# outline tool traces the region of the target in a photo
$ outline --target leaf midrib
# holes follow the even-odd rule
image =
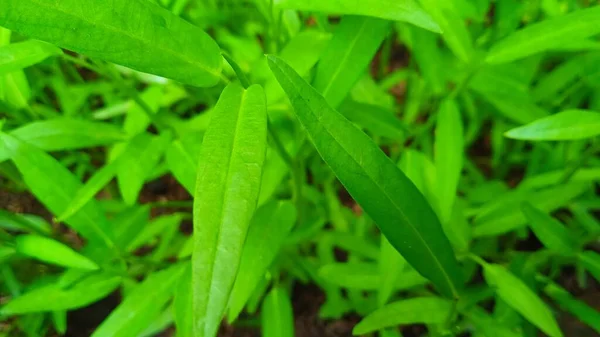
[[[29,0],[42,7],[55,10],[66,15],[84,22],[88,24],[97,26],[113,32],[121,34],[133,40],[140,42],[142,45],[152,47],[149,49],[156,49],[161,50],[173,56],[177,59],[181,59],[185,63],[199,68],[218,78],[220,74],[211,68],[206,67],[204,64],[194,62],[194,60],[188,58],[170,49],[161,48],[162,44],[152,44],[147,41],[129,33],[129,32],[122,30],[117,27],[106,24],[102,21],[93,21],[86,18],[64,10],[63,8],[48,5],[47,2],[41,2],[37,0]],[[142,6],[146,6],[148,5],[141,2]],[[133,0],[139,3],[141,1]]]
[[[382,188],[373,177],[367,173],[368,171],[363,169],[369,179],[378,188],[383,192],[382,194],[391,202],[411,229],[426,248],[427,252],[431,255],[437,266],[442,272],[442,274],[450,287],[451,291],[456,298],[458,293],[451,279],[441,263],[433,253],[423,237],[411,222],[403,211],[390,196],[385,189]],[[358,167],[362,167],[356,160],[338,140],[323,123],[319,123],[327,133],[337,144],[352,160]],[[282,74],[288,78],[288,80],[299,93],[299,87],[295,85],[291,78],[282,71]],[[308,106],[310,106],[307,101],[300,95],[296,95]],[[388,160],[390,158],[384,157]],[[319,117],[315,115],[315,117]]]

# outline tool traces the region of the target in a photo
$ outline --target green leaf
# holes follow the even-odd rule
[[[441,32],[439,27],[435,21],[413,0],[404,0],[400,2],[391,0],[368,0],[364,1],[350,0],[275,0],[275,5],[282,8],[328,13],[350,15],[359,15],[370,16],[390,20],[404,21],[435,32]]]
[[[261,325],[263,337],[294,337],[294,318],[291,300],[290,299],[285,290],[278,287],[274,287],[265,298],[262,308],[261,317],[262,324]]]
[[[600,254],[592,251],[586,251],[579,254],[579,258],[585,268],[593,275],[596,280],[600,281]]]
[[[301,122],[319,153],[351,195],[375,222],[389,241],[415,269],[433,282],[440,292],[447,296],[456,296],[463,284],[458,265],[449,242],[443,233],[439,220],[421,193],[372,140],[341,115],[328,105],[327,101],[286,64],[277,57],[269,56],[269,64],[273,72],[290,98],[297,117]]]
[[[530,204],[530,203],[526,202],[522,205],[522,210],[529,222],[530,227],[542,243],[551,250],[568,256],[574,254],[577,248],[577,243],[568,229],[560,222],[546,213],[541,211]]]
[[[172,297],[174,288],[181,278],[185,271],[190,266],[187,264],[179,264],[158,272],[153,273],[146,278],[143,282],[136,286],[99,326],[90,337],[127,337],[136,336],[149,326],[162,311],[165,305]]]
[[[336,107],[344,100],[354,85],[362,76],[389,31],[389,22],[380,19],[350,16],[343,17],[332,39],[323,53],[318,65],[314,81],[314,86],[327,100],[331,106]]]
[[[99,269],[98,265],[86,257],[81,255],[67,246],[57,241],[44,237],[33,235],[20,235],[15,239],[16,249],[18,253],[30,257],[49,263],[61,266],[91,270],[95,270]]]
[[[246,90],[234,82],[225,88],[212,114],[212,119],[203,141],[200,158],[194,203],[194,239],[193,268],[195,337],[211,337],[215,336],[228,302],[240,262],[243,246],[251,219],[256,208],[266,147],[267,122],[265,96],[263,89],[256,84]]]
[[[359,125],[375,135],[386,137],[393,140],[403,141],[407,128],[395,115],[393,111],[389,111],[378,106],[347,100],[340,107],[340,112],[351,121]]]
[[[374,290],[379,288],[381,281],[378,266],[372,263],[363,263],[353,262],[351,263],[333,263],[324,265],[319,269],[318,274],[321,278],[331,284],[344,288],[364,290]]]
[[[512,329],[503,322],[501,322],[499,318],[495,318],[487,314],[486,311],[476,306],[463,313],[469,321],[473,324],[477,331],[481,333],[484,337],[524,337],[517,329]]]
[[[446,321],[449,317],[452,306],[451,301],[436,297],[419,297],[391,303],[375,311],[364,318],[353,328],[353,335],[362,335],[385,328],[392,327],[404,324],[440,324]]]
[[[173,302],[173,312],[175,323],[177,337],[193,337],[193,296],[190,295],[193,293],[192,282],[191,265],[189,269],[188,267],[176,287]]]
[[[515,139],[537,141],[559,141],[585,139],[600,135],[600,113],[592,111],[582,110],[569,110],[536,120],[529,124],[509,130],[505,134],[506,137]]]
[[[458,185],[463,167],[464,146],[463,131],[461,116],[457,106],[455,102],[451,100],[446,100],[441,105],[438,113],[435,142],[434,146],[435,154],[435,163],[437,175],[437,196],[439,201],[441,218],[442,223],[446,223],[450,220],[456,198]]]
[[[288,201],[270,202],[259,208],[253,216],[244,245],[238,274],[242,276],[237,278],[230,296],[228,318],[229,322],[234,321],[240,313],[272,263],[278,254],[296,219],[296,210],[292,203]]]
[[[43,286],[32,290],[10,301],[0,310],[0,314],[5,315],[18,315],[37,312],[71,310],[87,306],[105,297],[114,291],[121,283],[121,277],[103,274],[98,274],[87,277],[73,286],[68,288],[62,288],[56,283]]]
[[[485,279],[490,286],[495,288],[498,296],[512,308],[545,333],[552,337],[559,337],[563,336],[561,331],[552,313],[543,301],[526,284],[503,267],[498,265],[484,263],[483,267]]]
[[[549,50],[560,48],[561,45],[577,40],[582,40],[600,33],[600,26],[596,24],[600,18],[600,7],[594,6],[590,8],[578,10],[567,15],[545,20],[541,22],[527,26],[495,44],[490,50],[486,59],[487,63],[503,63],[508,62]]]
[[[600,334],[600,312],[581,301],[574,298],[569,292],[555,284],[551,283],[544,288],[544,293],[551,298],[563,309],[569,312],[579,319],[579,320],[595,330],[596,332]]]
[[[11,155],[11,159],[18,168],[31,192],[54,214],[61,214],[65,211],[80,188],[81,184],[74,175],[51,156],[36,148],[10,135],[0,133],[0,138]],[[92,242],[100,242],[109,247],[114,246],[113,237],[107,220],[102,212],[94,202],[90,202],[66,221],[65,223]]]
[[[49,235],[52,231],[51,225],[46,222],[43,218],[34,215],[26,214],[20,214],[14,213],[0,209],[0,228],[15,231],[35,232],[42,234]]]
[[[196,181],[196,176],[199,154],[202,142],[202,138],[198,138],[196,134],[193,134],[188,137],[182,137],[182,139],[174,140],[166,152],[166,161],[170,171],[171,171],[176,179],[185,187],[188,192],[193,195]]]
[[[136,235],[130,242],[126,247],[126,251],[132,252],[139,248],[145,244],[147,244],[156,237],[173,227],[177,228],[181,222],[183,215],[175,213],[175,214],[166,215],[154,218],[151,222],[145,224],[145,225]]]
[[[150,1],[134,0],[101,1],[91,0],[65,0],[58,2],[52,2],[36,0],[7,0],[3,5],[4,10],[0,14],[0,25],[27,36],[33,37],[88,56],[116,63],[144,72],[171,78],[184,83],[202,87],[215,85],[219,81],[222,62],[219,47],[209,35],[200,29]]]
[[[125,162],[120,164],[117,176],[118,185],[124,200],[127,205],[132,205],[136,202],[145,182],[150,176],[158,163],[164,154],[171,141],[171,135],[168,131],[156,136],[151,136],[145,133],[145,136],[132,138],[129,144],[125,145],[125,151],[137,154],[134,156],[125,157]]]
[[[384,306],[388,301],[392,295],[399,276],[404,268],[406,263],[405,259],[399,254],[384,236],[381,236],[381,251],[379,259],[379,266],[380,282],[377,295],[378,305],[380,307]]]
[[[62,50],[50,44],[41,41],[31,40],[23,42],[10,44],[6,46],[0,47],[0,74],[8,73],[34,65],[44,60],[49,57],[62,54]]]
[[[116,126],[109,124],[76,119],[61,118],[47,120],[30,123],[23,126],[10,132],[11,135],[39,148],[46,151],[53,151],[72,150],[113,144],[126,139],[126,135]]]

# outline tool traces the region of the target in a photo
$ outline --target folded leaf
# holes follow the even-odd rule
[[[0,310],[0,314],[5,315],[17,315],[29,313],[50,311],[71,310],[87,306],[105,297],[114,291],[121,283],[121,277],[102,274],[98,274],[86,278],[71,287],[64,289],[60,287],[57,283],[51,284],[34,289],[10,301]]]
[[[559,337],[563,336],[561,331],[552,313],[543,301],[521,280],[512,274],[502,266],[487,263],[483,265],[486,282],[492,287],[494,287],[498,296],[513,309],[518,312],[529,321],[551,337]]]
[[[353,335],[360,335],[386,328],[404,324],[440,324],[446,321],[449,317],[452,306],[451,301],[436,297],[419,297],[391,303],[375,311],[364,318],[353,328]]]
[[[600,27],[597,23],[600,18],[600,7],[594,6],[589,8],[578,10],[566,15],[542,21],[526,27],[516,32],[494,45],[491,49],[486,59],[487,63],[501,63],[508,62],[549,50],[558,48],[562,45],[577,40],[582,40],[600,33]]]
[[[261,323],[263,337],[294,337],[294,318],[291,300],[284,289],[274,287],[265,298],[262,308],[261,316],[262,324]]]
[[[212,114],[212,119],[203,141],[200,158],[194,203],[194,248],[193,257],[194,311],[194,333],[196,337],[214,337],[226,308],[239,266],[243,247],[249,225],[257,203],[262,171],[266,150],[266,107],[264,91],[260,86],[254,85],[245,90],[239,84],[233,83],[225,88]]]
[[[179,264],[158,272],[149,275],[143,282],[136,286],[99,326],[90,337],[127,337],[136,336],[149,326],[161,312],[165,305],[173,295],[173,289],[189,266],[188,264]]]
[[[252,218],[243,250],[238,274],[242,276],[237,278],[232,291],[229,303],[229,309],[228,320],[231,322],[236,319],[260,282],[264,277],[270,266],[278,254],[286,238],[295,222],[296,216],[296,211],[292,203],[288,201],[281,202],[271,202],[259,208]]]
[[[154,3],[140,0],[97,1],[93,0],[64,0],[57,2],[52,2],[37,0],[8,0],[3,3],[3,10],[0,14],[0,25],[24,35],[46,41],[76,52],[122,65],[144,72],[171,78],[189,84],[199,86],[213,86],[219,81],[222,60],[218,46],[207,33]]]
[[[585,110],[569,110],[536,120],[529,124],[507,131],[504,135],[509,138],[524,140],[541,141],[557,141],[585,139],[600,135],[600,112],[589,111]]]
[[[330,167],[350,194],[376,223],[392,245],[399,251],[414,268],[433,282],[440,292],[447,296],[458,296],[458,290],[462,285],[461,273],[449,242],[442,230],[439,220],[421,193],[371,139],[336,111],[330,107],[325,99],[286,64],[277,57],[269,56],[269,64],[273,72],[290,98],[297,117],[304,127],[320,155]]]
[[[551,250],[566,255],[573,255],[576,251],[577,247],[577,243],[571,232],[561,223],[556,219],[534,207],[529,203],[525,202],[522,206],[522,210],[529,221],[529,225],[535,234],[542,243]]]
[[[51,56],[60,55],[62,54],[62,50],[53,45],[41,41],[31,40],[23,42],[10,44],[6,46],[0,47],[0,74],[8,73],[34,65],[42,61]]]
[[[319,62],[313,85],[327,100],[331,106],[336,107],[341,103],[364,73],[378,49],[381,43],[388,33],[390,26],[389,22],[380,19],[349,16],[342,19]]]
[[[392,0],[369,0],[365,1],[349,0],[275,0],[275,5],[284,8],[338,14],[371,16],[389,20],[395,20],[408,22],[420,27],[436,32],[440,32],[440,28],[434,20],[413,0],[394,1]]]
[[[20,235],[15,239],[16,249],[18,253],[30,257],[49,263],[55,264],[60,266],[92,270],[99,269],[98,265],[86,257],[81,255],[73,250],[69,247],[57,241],[44,237],[33,235]]]
[[[10,135],[0,133],[0,139],[11,155],[11,159],[18,168],[31,192],[54,214],[61,214],[66,210],[77,191],[81,188],[81,184],[73,174],[52,157],[35,147],[25,143]],[[98,242],[110,247],[114,245],[112,233],[108,221],[98,206],[94,202],[90,202],[66,221],[65,223],[92,242]]]

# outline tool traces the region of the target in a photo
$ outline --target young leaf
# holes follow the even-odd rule
[[[285,290],[277,287],[274,287],[265,298],[263,305],[261,315],[262,325],[262,337],[294,337],[294,319],[292,305],[291,301]]]
[[[200,158],[194,203],[194,241],[193,266],[194,301],[194,334],[198,337],[215,337],[226,307],[240,263],[242,250],[249,224],[256,207],[266,149],[266,107],[264,91],[260,86],[254,85],[245,90],[239,84],[233,83],[225,88],[212,114],[212,119],[203,141]]]
[[[526,284],[503,267],[498,265],[490,264],[483,265],[486,282],[492,287],[494,287],[498,296],[512,308],[519,313],[545,333],[552,337],[563,337],[562,333],[552,313],[541,299]]]
[[[288,201],[271,202],[259,208],[253,216],[244,245],[238,274],[243,276],[237,278],[232,291],[229,303],[229,310],[228,319],[230,323],[235,320],[262,279],[270,266],[277,255],[296,220],[296,211],[292,203]]]
[[[462,121],[460,113],[455,102],[451,100],[446,100],[441,105],[438,114],[435,143],[434,145],[435,155],[435,163],[437,175],[437,196],[439,201],[441,218],[442,223],[448,222],[451,217],[457,193],[457,189],[463,166],[464,146]]]
[[[90,56],[119,64],[144,72],[171,78],[184,83],[199,86],[213,86],[219,81],[222,60],[218,46],[207,33],[156,4],[148,1],[66,0],[51,2],[35,0],[7,0],[3,5],[4,10],[0,14],[0,25],[24,35],[46,41],[67,49]]]
[[[563,309],[571,313],[581,321],[593,329],[600,334],[600,312],[584,303],[572,297],[572,296],[569,292],[555,284],[551,283],[544,288],[544,293],[555,301]]]
[[[575,11],[569,14],[546,20],[526,27],[516,32],[494,45],[491,49],[486,59],[487,63],[501,63],[508,62],[549,50],[558,48],[562,45],[575,40],[582,40],[600,33],[600,27],[597,23],[600,18],[600,7],[596,6]]]
[[[20,235],[15,240],[16,249],[18,253],[30,257],[49,263],[61,266],[91,270],[99,269],[98,265],[86,257],[81,255],[73,250],[69,247],[57,241],[44,237],[33,235]]]
[[[536,120],[529,124],[509,130],[505,134],[506,137],[515,139],[537,141],[559,141],[585,139],[600,135],[600,113],[586,110],[568,110],[553,115]]]
[[[55,214],[62,214],[68,207],[73,197],[82,186],[75,176],[51,156],[36,148],[10,135],[0,133],[0,139],[10,154],[13,161],[23,176],[25,182],[35,196],[51,211]],[[113,237],[107,219],[95,203],[90,202],[66,221],[68,225],[92,242],[100,242],[109,247],[114,246]]]
[[[11,135],[20,139],[45,151],[57,151],[78,149],[113,144],[126,139],[126,135],[118,128],[111,124],[64,118],[58,118],[43,121],[39,121],[27,124],[10,132]]]
[[[435,32],[441,32],[437,23],[413,0],[404,0],[400,2],[391,0],[369,0],[365,1],[349,0],[275,0],[276,5],[283,8],[338,14],[370,16],[390,20],[404,21]]]
[[[0,47],[0,74],[5,74],[31,66],[40,62],[51,56],[62,54],[62,50],[50,44],[41,41],[31,40],[23,42],[10,44],[6,46]]]
[[[452,305],[451,301],[436,297],[422,297],[418,298],[413,298],[391,303],[375,311],[364,318],[353,328],[353,335],[363,335],[378,330],[403,324],[439,324],[445,322],[449,317]]]
[[[577,248],[577,244],[571,233],[564,225],[554,218],[536,208],[526,201],[522,206],[522,211],[529,221],[530,227],[543,244],[550,249],[557,252],[568,256],[574,254]]]
[[[439,220],[421,193],[371,139],[331,107],[321,95],[280,59],[273,56],[268,56],[269,64],[273,72],[290,98],[297,117],[306,130],[319,153],[353,197],[377,224],[389,241],[415,269],[432,281],[441,293],[449,297],[458,296],[458,290],[463,285],[458,265],[449,242],[443,233]]]
[[[332,39],[324,52],[318,65],[314,81],[314,86],[327,100],[331,106],[336,107],[343,101],[354,85],[362,76],[389,30],[389,22],[380,19],[349,16],[343,18],[336,30]]]
[[[147,277],[141,284],[137,285],[100,325],[90,337],[127,337],[136,336],[149,326],[160,313],[165,305],[172,297],[173,293],[173,289],[184,273],[189,264],[179,264],[158,272],[156,272]]]
[[[105,297],[114,291],[121,283],[121,277],[102,274],[98,274],[86,278],[73,286],[66,289],[61,288],[58,283],[51,284],[34,289],[10,301],[0,310],[0,314],[5,315],[17,315],[29,313],[49,311],[71,310],[83,307],[93,303]]]

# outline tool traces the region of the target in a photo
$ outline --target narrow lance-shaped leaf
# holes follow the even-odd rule
[[[540,241],[551,250],[566,255],[573,255],[577,248],[577,243],[571,232],[561,223],[551,216],[529,204],[531,203],[526,202],[522,206],[522,211],[528,220],[531,228]]]
[[[261,86],[254,85],[245,90],[236,82],[225,88],[212,114],[212,119],[203,141],[200,158],[194,203],[194,241],[193,264],[194,306],[194,332],[196,337],[214,337],[226,308],[240,262],[242,250],[249,224],[257,204],[263,164],[266,151],[266,108],[265,95]]]
[[[356,0],[275,0],[275,5],[284,8],[319,12],[337,14],[370,16],[390,20],[404,21],[435,32],[440,32],[440,28],[436,22],[413,0],[404,0],[400,1],[390,0],[368,0],[364,1]]]
[[[377,224],[389,241],[415,269],[433,282],[440,292],[449,297],[457,297],[462,284],[462,279],[458,264],[438,219],[434,212],[423,196],[414,185],[379,148],[371,139],[340,114],[328,105],[327,101],[286,64],[277,57],[269,56],[269,65],[290,99],[297,117],[305,128],[319,153],[351,195]]]
[[[86,257],[81,255],[73,250],[69,247],[57,241],[40,236],[32,235],[21,235],[16,238],[16,249],[18,253],[46,262],[66,267],[78,268],[91,270],[95,270],[99,268],[98,265]]]
[[[544,288],[544,293],[554,300],[561,308],[571,313],[580,320],[600,334],[600,312],[589,306],[585,303],[574,298],[569,292],[555,284],[551,283]]]
[[[385,328],[392,327],[402,324],[439,324],[445,322],[449,317],[452,306],[451,301],[436,297],[423,297],[409,299],[391,303],[379,309],[365,317],[353,328],[353,335],[362,335]]]
[[[0,14],[0,25],[27,36],[46,41],[67,49],[89,56],[120,64],[140,71],[174,79],[189,84],[199,86],[213,86],[219,81],[222,61],[218,46],[207,33],[154,3],[142,0],[117,0],[113,1],[77,0],[46,1],[42,0],[7,0],[2,3],[3,8]]]
[[[152,274],[146,278],[143,282],[136,286],[118,307],[112,311],[110,315],[104,320],[91,336],[94,337],[127,337],[136,336],[149,326],[161,312],[164,306],[172,297],[174,288],[181,278],[189,264],[179,264]]]
[[[270,291],[264,300],[261,314],[262,322],[262,337],[294,337],[294,319],[292,305],[291,301],[285,290],[277,287]]]
[[[593,276],[596,280],[600,281],[600,254],[593,251],[583,251],[578,256],[580,260],[583,265]]]
[[[501,63],[508,62],[541,52],[561,47],[563,45],[576,40],[582,40],[600,33],[600,25],[597,24],[600,19],[600,6],[594,6],[589,8],[576,11],[566,15],[546,20],[526,27],[520,30],[499,42],[492,47],[487,57],[486,61],[490,63]]]
[[[485,280],[490,286],[495,287],[497,295],[507,304],[540,329],[551,337],[563,337],[562,333],[552,313],[543,301],[521,280],[512,274],[502,266],[487,263],[483,264]]]
[[[51,56],[63,54],[61,50],[55,46],[42,41],[32,40],[23,42],[10,44],[0,48],[0,74],[8,73],[31,66],[40,62]]]
[[[81,187],[81,184],[73,174],[52,157],[35,147],[25,143],[10,135],[0,133],[0,138],[9,152],[12,160],[23,176],[25,182],[35,196],[54,214],[62,214],[68,207],[73,197]],[[65,221],[67,224],[89,240],[95,242],[101,242],[105,245],[110,247],[114,246],[113,237],[107,219],[95,203],[91,202]]]
[[[343,18],[335,31],[334,36],[325,50],[317,67],[314,83],[315,88],[327,99],[331,106],[336,107],[343,101],[354,85],[362,76],[389,30],[390,24],[384,20],[372,18],[348,16]]]
[[[568,110],[553,115],[536,120],[529,124],[509,130],[505,134],[506,137],[515,139],[537,141],[559,141],[585,139],[600,135],[600,112],[581,110]]]
[[[238,274],[243,276],[237,278],[232,291],[229,306],[228,320],[231,322],[238,316],[265,274],[280,250],[296,219],[296,211],[292,203],[288,201],[281,202],[273,202],[266,204],[258,209],[252,219],[248,232],[247,238],[242,251],[242,255]]]
[[[464,145],[462,120],[457,106],[455,102],[451,100],[443,101],[438,114],[435,143],[435,161],[437,176],[437,195],[439,203],[442,222],[446,223],[450,220],[456,197],[458,184],[461,174],[463,163],[463,155]]]

